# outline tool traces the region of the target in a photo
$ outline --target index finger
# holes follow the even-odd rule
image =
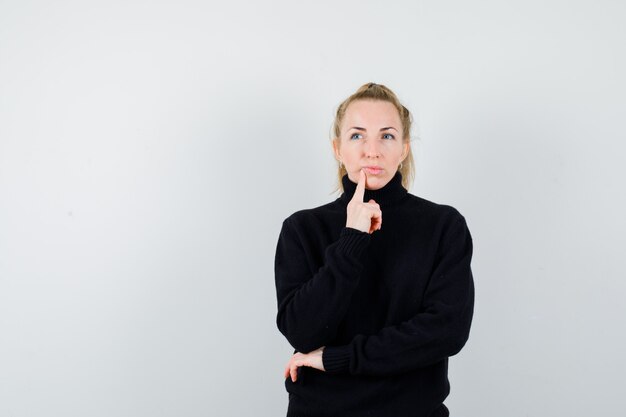
[[[365,185],[366,181],[366,175],[364,169],[360,170],[359,178],[356,189],[353,196],[353,200],[357,198],[359,202],[363,202],[364,198]]]

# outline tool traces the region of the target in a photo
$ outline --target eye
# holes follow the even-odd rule
[[[391,138],[389,139],[395,139],[395,136],[392,134],[384,134],[383,137],[388,136]]]
[[[350,138],[350,139],[354,139],[355,136],[360,136],[360,134],[358,133],[353,134]]]

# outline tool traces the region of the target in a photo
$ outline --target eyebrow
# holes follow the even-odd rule
[[[362,127],[358,127],[356,126],[348,129],[348,130],[353,129],[359,130],[362,131],[366,131],[366,129]],[[383,127],[385,128],[381,128],[380,131],[389,130],[389,129],[393,129],[397,131],[398,130],[393,127]]]

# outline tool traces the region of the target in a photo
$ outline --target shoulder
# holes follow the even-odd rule
[[[296,227],[318,222],[322,222],[327,219],[345,211],[345,207],[343,210],[337,200],[316,207],[297,210],[283,220],[283,225],[288,224],[289,226]]]
[[[425,215],[453,220],[458,220],[464,217],[457,208],[449,204],[434,202],[407,192],[407,203],[413,206]]]
[[[449,204],[439,203],[409,194],[408,204],[419,208],[419,213],[415,211],[416,215],[411,217],[419,218],[418,222],[428,230],[432,231],[431,238],[438,242],[439,249],[442,253],[452,250],[457,250],[467,252],[472,250],[473,242],[472,235],[468,227],[466,219],[457,208]]]
[[[302,239],[308,239],[333,229],[333,225],[340,223],[342,215],[345,215],[345,207],[342,207],[338,198],[336,200],[316,207],[297,210],[285,218],[282,223],[282,233],[295,235]]]
[[[436,202],[408,193],[407,195],[406,204],[415,215],[438,227],[443,231],[452,228],[467,228],[467,223],[463,214],[455,207],[448,204]]]

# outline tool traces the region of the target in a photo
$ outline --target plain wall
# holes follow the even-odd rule
[[[288,402],[282,373],[293,349],[275,327],[276,301],[273,272],[275,248],[282,220],[295,211],[332,201],[336,166],[328,137],[336,105],[367,81],[390,86],[413,113],[417,178],[409,192],[435,202],[452,205],[465,216],[474,239],[475,315],[470,339],[462,352],[450,360],[451,393],[446,403],[454,416],[497,417],[612,415],[622,410],[626,302],[625,137],[626,7],[621,1],[453,1],[238,2],[166,1],[0,1],[0,415],[10,417],[53,416],[284,416]]]

